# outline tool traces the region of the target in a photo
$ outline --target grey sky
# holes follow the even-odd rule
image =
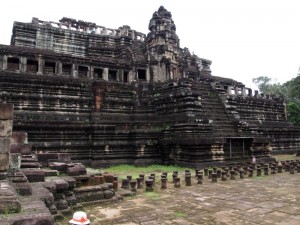
[[[212,75],[228,77],[242,82],[248,86],[253,86],[252,78],[260,76],[268,76],[281,83],[291,79],[297,75],[300,63],[300,0],[294,0],[183,0],[109,0],[103,1],[99,0],[71,1],[55,0],[49,1],[24,0],[2,1],[0,18],[1,28],[0,44],[9,44],[13,25],[13,21],[30,22],[33,16],[43,20],[59,21],[63,16],[91,22],[111,28],[117,28],[123,25],[128,25],[133,29],[148,34],[148,23],[153,13],[162,5],[172,13],[177,29],[177,33],[180,39],[181,47],[187,47],[200,57],[212,60]]]

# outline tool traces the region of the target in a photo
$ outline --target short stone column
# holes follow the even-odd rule
[[[167,175],[168,177],[168,172],[162,172],[162,175],[164,175],[168,181]]]
[[[167,189],[167,179],[165,178],[161,178],[161,189]]]
[[[143,181],[141,177],[137,178],[136,177],[137,183],[137,189],[142,189],[143,187]]]
[[[278,165],[278,167],[276,168],[278,168],[277,172],[280,173],[284,172],[283,171],[283,166],[282,165]]]
[[[271,170],[271,174],[276,174],[276,168],[273,164],[270,168]]]
[[[203,184],[203,173],[198,173],[197,178],[197,182],[198,180],[197,184]]]
[[[251,178],[253,177],[253,170],[254,169],[250,168],[248,170],[248,177]]]
[[[142,183],[144,183],[145,178],[145,174],[139,174],[139,178],[140,178]]]
[[[179,176],[178,175],[177,173],[173,173],[172,175],[173,181],[171,182],[175,183],[175,178]]]
[[[217,183],[217,173],[213,172],[211,175],[212,179],[212,183]]]
[[[244,179],[244,170],[242,169],[239,170],[240,178],[240,179]]]
[[[186,174],[185,177],[186,186],[191,186],[192,185],[191,180],[191,174]]]
[[[221,178],[222,174],[220,173],[222,173],[221,169],[218,169],[217,172],[217,177],[220,178]]]
[[[145,181],[146,187],[145,191],[147,192],[151,192],[154,191],[153,184],[154,186],[154,181],[151,179],[146,179]]]
[[[137,181],[135,180],[131,180],[130,183],[130,187],[132,192],[136,192],[136,187]]]
[[[289,169],[290,174],[295,174],[295,168],[292,164]]]
[[[257,168],[257,172],[256,176],[261,176],[261,168],[259,168],[261,167]]]
[[[264,169],[264,174],[265,176],[269,175],[269,170],[268,166],[265,166]]]
[[[128,175],[127,178],[130,182],[132,180],[132,176],[130,175]]]
[[[227,181],[227,172],[226,171],[222,171],[222,175],[221,180],[223,181]]]
[[[236,179],[235,175],[236,177],[236,171],[234,170],[230,170],[230,178],[231,180],[235,180]]]
[[[174,184],[175,189],[176,188],[180,188],[181,184],[180,186],[180,178],[179,177],[175,177]]]
[[[116,192],[118,189],[118,178],[119,177],[115,176],[113,178],[113,188]]]
[[[208,170],[208,179],[211,179],[212,178],[211,174],[213,173],[213,170]]]
[[[127,179],[122,179],[122,184],[121,188],[128,189],[129,189],[129,182],[131,182]]]

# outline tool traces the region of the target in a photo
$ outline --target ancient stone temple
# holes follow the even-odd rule
[[[217,163],[239,159],[248,159],[254,155],[258,159],[269,159],[271,151],[297,151],[300,147],[300,130],[286,120],[285,100],[275,95],[265,95],[254,92],[243,84],[235,80],[211,75],[210,61],[191,54],[187,48],[182,48],[171,13],[161,6],[151,17],[147,35],[125,26],[113,29],[88,22],[63,17],[59,22],[45,21],[33,18],[31,23],[14,22],[11,45],[0,45],[0,102],[14,104],[14,130],[28,132],[28,141],[36,152],[49,152],[70,153],[72,160],[96,167],[119,163],[145,164],[156,163],[172,163],[191,165],[202,163]]]

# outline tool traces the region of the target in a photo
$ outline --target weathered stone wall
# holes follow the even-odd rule
[[[10,138],[12,134],[13,116],[13,105],[11,104],[6,104],[0,103],[0,174],[1,172],[5,172],[8,170],[9,166],[9,156],[11,144],[11,142]]]

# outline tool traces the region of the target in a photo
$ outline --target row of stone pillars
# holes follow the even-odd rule
[[[298,160],[293,162],[291,161],[286,161],[262,164],[245,164],[233,166],[224,166],[220,168],[214,167],[211,169],[205,168],[204,170],[196,169],[195,172],[195,176],[197,180],[197,184],[204,184],[204,176],[213,183],[215,183],[219,180],[223,181],[232,180],[236,180],[238,176],[241,180],[247,177],[251,178],[255,176],[259,177],[263,175],[266,176],[270,174],[283,173],[283,171],[289,171],[292,175],[296,171],[300,174],[300,163]],[[139,174],[139,177],[135,179],[132,179],[132,176],[127,176],[127,178],[122,180],[122,184],[121,188],[128,189],[134,192],[145,187],[145,191],[154,191],[154,187],[156,186],[156,174],[152,173],[150,176],[146,177],[145,174]],[[172,174],[172,183],[175,188],[181,188],[181,180],[178,171],[174,171]],[[160,189],[167,189],[168,177],[168,172],[162,172],[160,180]],[[192,175],[190,170],[185,170],[184,175],[185,186],[192,186]],[[116,183],[117,185],[117,178]]]

